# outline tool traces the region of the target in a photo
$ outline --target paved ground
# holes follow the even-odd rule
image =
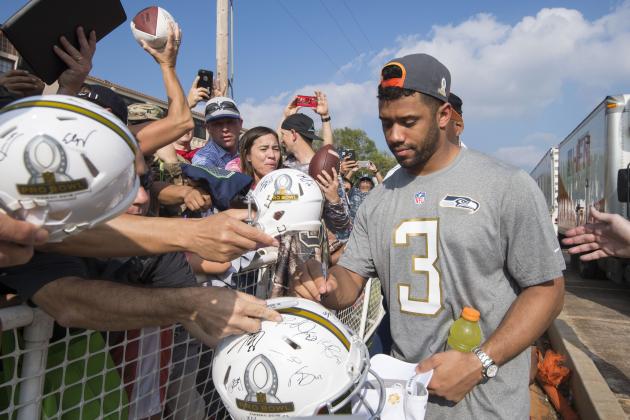
[[[566,292],[564,308],[560,317],[573,329],[581,343],[573,343],[584,350],[591,357],[617,398],[630,419],[630,286],[620,285],[607,280],[590,280],[581,279],[573,270],[569,270],[565,273],[566,285]]]

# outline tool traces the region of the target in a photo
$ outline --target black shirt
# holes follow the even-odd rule
[[[153,256],[99,259],[95,258],[82,258],[51,253],[35,252],[34,256],[27,264],[3,269],[0,273],[0,293],[16,293],[25,301],[30,299],[41,288],[47,284],[64,277],[78,277],[89,279],[107,280],[135,286],[168,287],[191,287],[197,285],[195,276],[183,253],[170,253]]]

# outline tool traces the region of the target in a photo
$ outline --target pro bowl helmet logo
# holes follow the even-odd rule
[[[245,370],[243,381],[247,392],[245,399],[236,399],[237,407],[244,410],[263,413],[283,413],[295,411],[294,403],[290,402],[284,403],[279,400],[276,395],[278,388],[278,374],[272,362],[264,355],[258,355],[250,361]]]
[[[52,195],[84,191],[88,189],[88,181],[84,178],[74,180],[66,174],[68,162],[66,154],[62,145],[52,137],[47,135],[38,135],[29,141],[24,150],[23,158],[25,166],[30,175],[30,177],[27,184],[17,184],[18,193],[25,195]]]
[[[273,194],[272,201],[291,201],[298,200],[298,195],[291,191],[292,184],[292,180],[290,175],[286,174],[282,174],[275,179],[274,185],[275,189]]]

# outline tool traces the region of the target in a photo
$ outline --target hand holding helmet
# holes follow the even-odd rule
[[[264,418],[279,416],[310,416],[327,412],[331,414],[338,412],[354,398],[362,398],[362,392],[368,385],[368,373],[376,374],[370,371],[369,355],[365,344],[339,321],[334,314],[317,303],[294,297],[270,299],[266,306],[272,307],[282,314],[282,322],[263,321],[259,333],[231,336],[222,340],[216,348],[212,368],[213,382],[224,404],[233,418],[237,420]],[[377,408],[369,407],[373,419],[384,406],[384,390],[381,382],[376,385],[381,397]]]
[[[134,163],[138,146],[133,136],[123,124],[114,115],[97,105],[75,97],[53,95],[26,98],[12,103],[0,110],[0,205],[5,212],[14,218],[30,222],[47,230],[50,234],[50,241],[58,241],[69,235],[110,219],[124,212],[134,200],[139,184]]]

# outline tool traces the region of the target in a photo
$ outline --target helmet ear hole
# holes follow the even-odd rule
[[[276,211],[273,216],[274,219],[276,220],[280,220],[285,213],[285,211]]]
[[[227,386],[228,383],[231,370],[231,364],[227,369],[224,378],[223,382],[224,386]]]

